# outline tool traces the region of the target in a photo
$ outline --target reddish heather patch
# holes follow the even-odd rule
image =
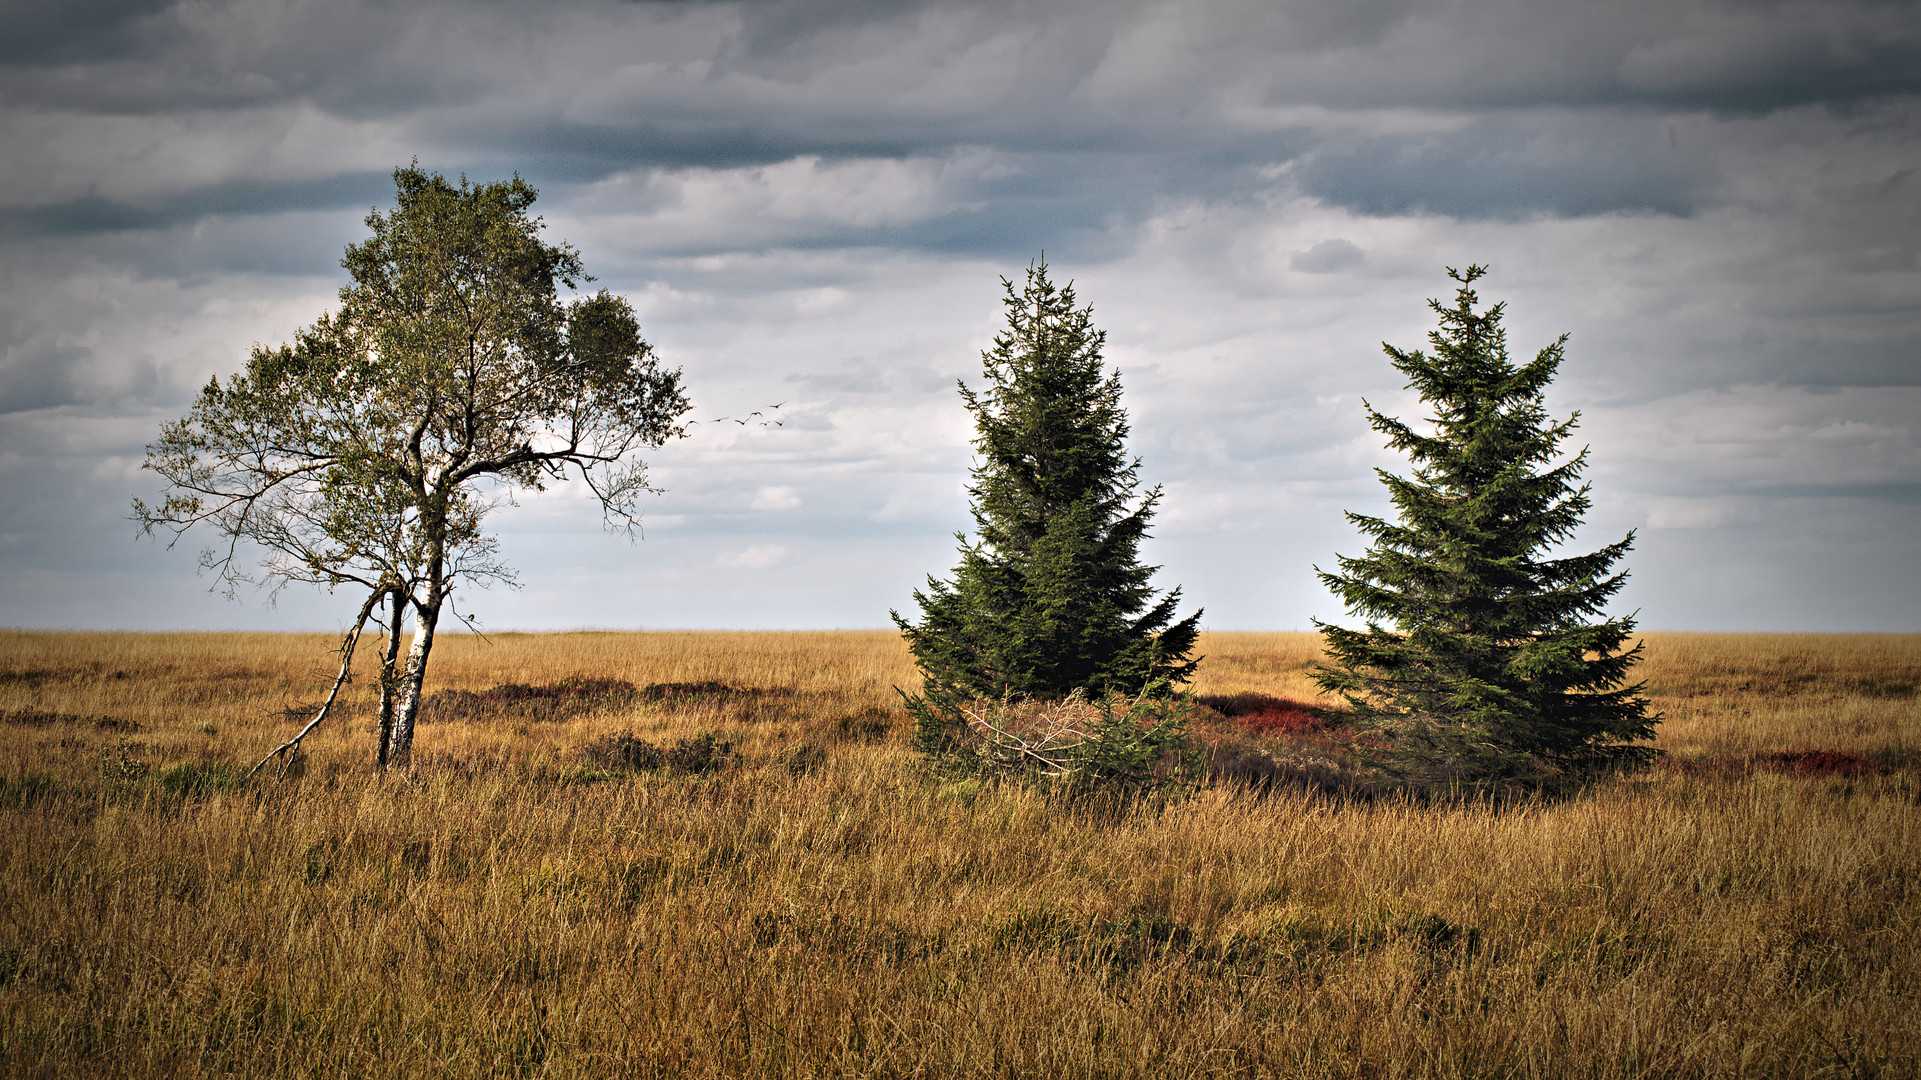
[[[1256,712],[1233,718],[1237,724],[1255,733],[1270,734],[1304,735],[1319,733],[1325,729],[1324,718],[1301,708],[1284,708]]]
[[[1890,772],[1886,767],[1845,751],[1816,748],[1799,748],[1792,750],[1766,755],[1758,761],[1762,766],[1778,771],[1809,776],[1845,776],[1850,777]]]
[[[1198,701],[1220,713],[1231,726],[1256,734],[1304,736],[1323,733],[1339,724],[1323,710],[1311,705],[1265,694],[1247,692],[1233,695],[1201,696]]]

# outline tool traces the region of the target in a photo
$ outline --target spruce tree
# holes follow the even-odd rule
[[[1338,556],[1340,572],[1319,575],[1351,612],[1368,619],[1364,632],[1318,622],[1330,660],[1316,671],[1321,688],[1344,696],[1362,727],[1385,737],[1376,761],[1418,782],[1538,784],[1651,760],[1657,751],[1637,743],[1655,732],[1641,683],[1623,685],[1642,647],[1622,648],[1636,626],[1632,617],[1596,619],[1627,576],[1609,571],[1631,547],[1635,534],[1588,554],[1548,557],[1578,526],[1590,505],[1589,486],[1579,481],[1588,450],[1554,464],[1580,414],[1555,423],[1543,407],[1543,394],[1562,362],[1566,334],[1519,367],[1508,360],[1501,303],[1477,312],[1474,285],[1486,268],[1447,272],[1459,285],[1454,306],[1429,301],[1440,318],[1431,353],[1383,348],[1432,412],[1430,435],[1366,406],[1371,424],[1415,464],[1407,478],[1377,469],[1398,514],[1396,522],[1349,512],[1348,518],[1374,541],[1360,557]]]
[[[913,595],[923,614],[916,624],[892,613],[916,657],[930,695],[950,697],[1059,697],[1081,688],[1091,694],[1134,693],[1191,677],[1199,612],[1174,623],[1180,589],[1158,596],[1148,581],[1158,567],[1142,565],[1137,553],[1161,494],[1158,487],[1139,493],[1139,460],[1126,454],[1127,423],[1118,374],[1106,371],[1102,354],[1105,334],[1092,327],[1091,307],[1077,308],[1073,287],[1055,287],[1043,261],[1029,266],[1023,289],[1004,279],[1007,326],[983,355],[985,385],[978,392],[960,383],[961,396],[976,421],[976,461],[969,490],[978,539],[959,534],[961,559],[950,583],[933,578]]]

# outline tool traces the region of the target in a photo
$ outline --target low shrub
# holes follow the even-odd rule
[[[581,748],[581,756],[591,763],[610,770],[639,772],[665,769],[676,774],[702,774],[716,772],[733,763],[737,757],[733,742],[708,733],[678,740],[664,747],[654,744],[629,733],[603,737]]]
[[[579,753],[589,761],[604,768],[631,771],[649,771],[660,767],[663,759],[660,748],[629,733],[603,737],[583,747]]]
[[[735,746],[730,740],[722,739],[710,733],[704,733],[694,737],[678,740],[663,750],[663,761],[667,768],[676,773],[691,774],[716,772],[730,764],[735,757]]]
[[[100,770],[102,777],[110,781],[133,781],[145,777],[151,769],[151,764],[136,755],[145,748],[123,739],[114,749],[105,753],[101,761]]]
[[[961,700],[936,692],[903,698],[915,722],[914,747],[930,758],[941,770],[960,774],[1049,782],[1075,793],[1102,791],[1131,795],[1171,793],[1192,789],[1204,774],[1204,751],[1188,729],[1197,709],[1191,698],[1156,696],[1150,692],[1135,696],[1109,695],[1092,701],[1079,689],[1063,699]]]

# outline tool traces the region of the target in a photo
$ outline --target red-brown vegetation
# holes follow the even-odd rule
[[[1220,715],[1227,726],[1260,735],[1314,736],[1346,726],[1340,714],[1327,708],[1263,693],[1247,691],[1229,695],[1202,695],[1195,700]]]

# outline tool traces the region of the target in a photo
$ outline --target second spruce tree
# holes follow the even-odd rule
[[[962,557],[950,583],[929,577],[926,590],[913,594],[923,616],[913,624],[893,612],[924,675],[928,692],[952,698],[1058,697],[1076,691],[1132,694],[1190,678],[1200,612],[1175,622],[1179,588],[1160,596],[1148,583],[1157,567],[1142,565],[1138,554],[1161,489],[1139,490],[1139,460],[1128,456],[1124,443],[1128,430],[1118,374],[1106,371],[1102,354],[1105,334],[1092,327],[1091,307],[1077,308],[1073,286],[1056,287],[1042,262],[1029,266],[1022,289],[1004,279],[1007,326],[983,355],[985,386],[959,389],[977,427],[970,496],[979,539],[959,535]]]
[[[1350,512],[1348,518],[1375,542],[1363,556],[1338,557],[1340,572],[1319,575],[1350,610],[1369,619],[1365,631],[1319,623],[1329,660],[1316,674],[1322,688],[1345,698],[1358,725],[1386,739],[1375,760],[1419,785],[1533,786],[1651,761],[1654,724],[1641,684],[1626,681],[1642,647],[1625,647],[1636,625],[1631,617],[1599,617],[1627,576],[1612,569],[1633,544],[1633,534],[1590,553],[1548,556],[1579,527],[1591,500],[1580,478],[1587,450],[1555,463],[1577,420],[1549,418],[1542,397],[1563,359],[1564,336],[1518,366],[1507,358],[1502,303],[1477,311],[1473,284],[1486,270],[1472,266],[1448,273],[1460,284],[1453,306],[1430,302],[1442,325],[1430,335],[1433,352],[1385,350],[1433,412],[1431,435],[1369,407],[1369,422],[1416,465],[1410,477],[1379,472],[1399,517],[1394,521]]]

